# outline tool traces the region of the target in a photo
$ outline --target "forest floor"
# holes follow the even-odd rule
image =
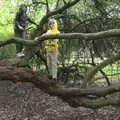
[[[29,83],[17,83],[17,85],[16,85],[9,81],[1,81],[0,84],[0,120],[120,120],[120,109],[119,107],[117,108],[110,106],[98,109],[91,109],[82,107],[74,108],[70,106],[66,103],[61,100],[60,98],[51,96],[45,93],[39,89],[34,86],[33,84]]]

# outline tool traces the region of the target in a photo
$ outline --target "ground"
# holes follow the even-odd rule
[[[66,103],[61,100],[61,99],[57,97],[51,96],[45,93],[39,89],[34,86],[33,84],[29,83],[17,83],[17,85],[9,81],[1,81],[0,84],[0,120],[120,120],[120,108],[117,108],[110,106],[95,110],[94,110],[87,108],[82,107],[74,108],[73,108]]]

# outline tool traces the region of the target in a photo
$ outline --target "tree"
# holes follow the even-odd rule
[[[18,58],[5,60],[4,59],[0,61],[0,80],[10,80],[14,82],[20,81],[27,82],[31,82],[41,89],[45,92],[49,93],[50,95],[54,95],[59,97],[71,105],[75,107],[82,106],[93,108],[97,108],[108,105],[116,105],[120,104],[120,98],[113,99],[109,96],[115,95],[113,93],[120,93],[120,85],[113,85],[109,84],[109,80],[106,74],[103,69],[110,64],[114,64],[115,62],[120,60],[119,45],[119,39],[120,35],[119,24],[120,24],[119,19],[118,8],[119,2],[115,0],[111,1],[109,0],[104,2],[100,2],[99,0],[86,1],[82,0],[45,0],[47,1],[32,0],[32,2],[28,5],[30,9],[29,10],[34,12],[29,12],[30,16],[39,21],[39,26],[35,29],[33,31],[29,30],[27,34],[27,40],[21,41],[17,38],[11,38],[1,41],[0,42],[0,47],[2,47],[12,43],[14,44],[17,43],[25,45],[26,47],[27,57],[19,59]],[[33,69],[27,68],[31,65],[41,66],[42,62],[46,65],[46,60],[44,57],[44,52],[40,46],[44,40],[48,39],[48,38],[52,39],[60,37],[61,41],[60,45],[65,48],[61,50],[62,57],[65,60],[61,61],[62,67],[67,66],[69,67],[73,54],[73,50],[77,57],[73,59],[76,61],[81,61],[82,66],[87,70],[83,73],[82,83],[80,86],[69,87],[65,84],[64,86],[49,80],[38,73],[33,71]],[[46,31],[46,22],[50,17],[54,17],[58,20],[60,25],[60,29],[64,34],[45,36],[39,36]],[[93,84],[96,80],[95,75],[100,71],[104,76],[109,86],[100,88],[89,88],[92,82]],[[95,59],[97,58],[103,62],[98,64]],[[29,65],[29,61],[33,61],[31,60],[35,61]],[[64,62],[67,60],[68,61],[68,65]],[[91,61],[89,63],[88,59],[89,57]],[[44,10],[44,14],[40,15],[42,14]],[[63,40],[65,42],[62,44]],[[82,59],[79,57],[83,57]]]
[[[92,89],[87,88],[85,89],[76,87],[72,88],[72,87],[67,88],[66,86],[62,86],[58,84],[54,83],[54,82],[40,76],[39,73],[33,72],[29,69],[28,68],[14,67],[18,64],[15,64],[15,60],[14,62],[6,61],[1,61],[0,66],[0,79],[3,80],[11,80],[15,82],[20,81],[26,82],[30,82],[34,83],[34,84],[45,92],[49,93],[51,95],[56,95],[63,99],[63,100],[67,102],[71,105],[75,107],[82,106],[93,108],[97,108],[108,105],[116,105],[120,103],[120,98],[112,99],[108,97],[107,99],[101,100],[97,98],[104,97],[109,94],[115,93],[120,91],[120,85],[114,85],[109,87],[101,88],[90,88]],[[47,35],[40,37],[34,41],[28,40],[20,41],[20,40],[16,38],[12,38],[0,42],[0,46],[1,46],[12,43],[18,43],[30,46],[34,46],[40,43],[46,39],[51,38],[49,39],[58,38],[72,38],[70,39],[78,38],[88,40],[93,39],[98,40],[101,38],[117,36],[119,37],[120,35],[120,31],[119,29],[116,29],[112,30],[89,34],[79,33],[58,34],[54,35]],[[86,82],[84,82],[82,87],[85,87],[87,82],[91,81],[91,80],[95,74],[96,73],[97,73],[99,69],[103,68],[107,65],[111,63],[113,63],[119,60],[120,60],[120,54],[118,54],[114,56],[105,61],[97,66],[92,68],[86,73],[88,75],[85,77],[84,81]]]

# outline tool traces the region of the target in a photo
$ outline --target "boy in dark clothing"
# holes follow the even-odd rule
[[[14,20],[14,29],[15,37],[22,38],[24,38],[24,33],[27,26],[28,21],[29,22],[33,24],[38,25],[36,23],[29,18],[28,18],[26,14],[27,10],[27,6],[25,4],[21,4],[19,10],[16,14],[16,16]],[[16,44],[16,50],[17,56],[25,56],[23,55],[25,54],[21,53],[23,48],[23,45],[20,44]]]

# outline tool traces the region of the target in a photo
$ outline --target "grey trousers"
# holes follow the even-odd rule
[[[47,60],[47,64],[50,77],[51,75],[52,77],[57,79],[57,63],[58,51],[47,51],[46,54]]]

